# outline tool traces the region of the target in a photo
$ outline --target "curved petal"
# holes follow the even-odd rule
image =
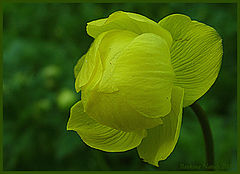
[[[107,31],[103,38],[99,47],[99,50],[103,64],[103,67],[107,66],[111,60],[116,58],[119,54],[120,53],[129,45],[132,40],[138,36],[137,34],[130,31],[124,30],[109,30],[111,31]],[[109,68],[105,67],[107,68],[105,69],[111,69]]]
[[[136,130],[140,130],[154,127],[160,124],[162,124],[162,122],[161,118],[148,118],[144,116],[131,107],[128,103],[126,97],[120,92],[122,91],[118,91],[111,93],[106,93],[94,91],[92,91],[88,100],[88,102],[84,107],[85,111],[89,116],[93,118],[98,122],[104,125],[111,127],[115,129],[124,131],[129,132]],[[82,94],[85,94],[85,91],[83,89]]]
[[[77,76],[80,71],[85,60],[86,55],[83,55],[78,61],[77,63],[74,67],[74,75],[76,79],[77,77]]]
[[[197,21],[193,21],[187,16],[179,14],[175,14],[166,17],[159,22],[160,25],[171,33],[173,38],[173,43],[171,49],[171,57],[174,70],[176,74],[176,79],[174,83],[177,86],[183,87],[185,92],[184,99],[184,107],[191,105],[193,103],[208,91],[215,81],[218,75],[220,69],[223,51],[222,45],[222,41],[217,32],[211,27]]]
[[[97,84],[101,78],[103,69],[100,55],[99,50],[102,40],[108,32],[104,32],[97,37],[91,45],[88,51],[85,55],[85,59],[84,61],[81,69],[77,76],[75,84],[76,91],[79,92],[83,86],[90,83],[89,88],[94,88]]]
[[[131,42],[132,40],[138,36],[137,34],[126,30],[109,30],[103,39],[99,48],[99,50],[101,57],[104,69],[102,78],[100,82],[98,91],[101,92],[101,91],[110,93],[116,91],[118,91],[118,89],[115,85],[114,87],[111,80],[110,81],[113,71],[115,62],[119,56],[123,51]]]
[[[168,45],[170,46],[172,42],[172,38],[170,33],[161,27],[155,22],[151,20],[144,16],[138,14],[120,11],[119,11],[112,13],[107,19],[101,19],[87,23],[87,33],[91,36],[95,38],[100,34],[103,32],[108,31],[114,29],[126,30],[134,32],[138,34],[147,33],[153,33],[158,35],[165,39]]]
[[[162,123],[160,116],[165,116],[171,111],[171,91],[174,75],[170,60],[170,53],[167,45],[164,39],[157,35],[150,33],[145,33],[133,39],[120,54],[109,61],[103,62],[110,65],[104,65],[105,69],[101,80],[96,89],[89,92],[87,88],[82,88],[82,96],[85,112],[100,123],[119,130],[127,131],[131,131],[139,129],[145,129],[154,127]],[[102,41],[103,46],[109,47]],[[104,81],[106,75],[108,80]],[[122,40],[119,37],[118,40]]]
[[[106,91],[111,92],[118,91],[118,88],[111,85],[111,81],[109,81],[109,79],[112,73],[113,67],[112,63],[116,58],[124,49],[124,48],[138,35],[134,33],[129,31],[117,30],[110,30],[99,35],[96,39],[97,41],[100,40],[98,45],[94,47],[96,47],[98,54],[95,55],[99,57],[87,57],[89,58],[87,63],[90,64],[87,68],[91,67],[94,62],[96,67],[95,68],[94,72],[95,76],[91,77],[91,78],[90,82],[85,85],[82,89],[82,100],[84,107],[84,109],[87,103],[92,90],[95,88],[99,81],[100,82],[98,90],[100,91],[104,90],[106,93]],[[86,69],[86,71],[80,71],[86,73],[81,76],[79,74],[79,78],[86,76],[90,69]],[[76,79],[76,83],[78,82]],[[81,85],[76,84],[79,86]]]
[[[184,95],[184,91],[182,88],[178,87],[173,87],[172,96],[171,103],[172,101],[172,108],[171,112],[165,117],[161,119],[163,119],[163,124],[151,129],[147,130],[147,136],[143,139],[141,144],[138,147],[138,151],[139,155],[144,161],[149,163],[158,167],[158,162],[167,158],[173,150],[177,142],[179,136],[182,118],[183,100]]]
[[[168,46],[163,38],[157,35],[150,33],[145,33],[135,38],[128,46],[119,56],[113,66],[115,66],[112,77],[113,84],[123,93],[126,100],[134,109],[146,117],[155,118],[167,115],[170,111],[171,107],[171,93],[172,89],[173,81],[175,77],[172,66],[170,60],[170,54]]]
[[[71,109],[70,116],[67,126],[67,130],[73,130],[77,132],[85,143],[91,147],[101,150],[109,152],[120,152],[129,150],[134,148],[139,145],[142,139],[146,134],[145,130],[141,130],[133,132],[125,132],[110,128],[106,126],[102,125],[98,123],[94,120],[89,117],[83,110],[83,106],[80,100],[79,102],[74,105]]]

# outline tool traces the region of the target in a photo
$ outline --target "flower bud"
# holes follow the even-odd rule
[[[151,33],[138,34],[125,30],[112,30],[100,34],[95,40],[86,54],[81,70],[77,77],[76,86],[77,90],[82,90],[82,100],[85,112],[100,123],[119,130],[128,131],[151,128],[156,126],[162,123],[161,117],[167,115],[171,109],[171,94],[174,78],[174,74],[170,59],[170,53],[168,44],[161,36]]]

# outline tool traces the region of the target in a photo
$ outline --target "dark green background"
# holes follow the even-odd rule
[[[136,149],[122,153],[108,153],[93,149],[84,144],[76,133],[72,131],[66,131],[66,125],[69,115],[69,109],[81,97],[74,91],[74,81],[73,68],[78,59],[85,53],[93,40],[85,31],[86,23],[93,20],[106,17],[113,12],[119,10],[134,12],[142,14],[157,22],[164,17],[173,13],[183,13],[194,19],[207,24],[215,28],[223,38],[224,53],[221,71],[216,82],[212,87],[199,101],[208,114],[214,138],[215,148],[216,166],[218,170],[236,170],[236,144],[237,140],[236,111],[236,23],[236,4],[182,4],[172,3],[168,4],[152,3],[131,3],[99,4],[88,3],[76,4],[36,4],[4,4],[3,59],[3,87],[4,117],[3,144],[4,170],[203,170],[205,158],[204,145],[202,134],[198,121],[190,108],[184,108],[183,122],[179,141],[174,151],[167,160],[160,162],[159,168],[146,164],[139,159]]]

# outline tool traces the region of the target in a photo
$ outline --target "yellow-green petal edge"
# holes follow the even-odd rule
[[[82,103],[83,102],[79,101],[72,107],[70,113],[70,117],[67,126],[67,130],[72,130],[76,131],[84,142],[91,147],[94,148],[104,151],[111,152],[119,152],[126,151],[132,149],[136,147],[141,143],[142,139],[142,138],[146,136],[146,132],[145,130],[141,130],[132,132],[125,132],[116,130],[100,124],[91,118],[84,112]]]
[[[81,69],[84,62],[85,58],[86,55],[83,55],[78,61],[76,65],[74,67],[74,75],[76,79],[77,77],[77,76]]]
[[[86,29],[88,34],[93,37],[95,38],[100,34],[103,32],[115,29],[132,31],[133,32],[137,34],[149,33],[153,33],[158,35],[165,39],[168,45],[171,46],[172,42],[172,38],[170,33],[155,22],[151,20],[146,17],[139,14],[127,12],[119,11],[112,13],[108,18],[96,20],[88,23]]]
[[[176,76],[175,85],[184,88],[184,107],[191,105],[193,103],[208,91],[215,81],[218,75],[220,69],[222,58],[223,51],[222,44],[222,40],[218,34],[215,29],[202,23],[196,21],[192,21],[188,16],[180,14],[174,14],[166,17],[159,22],[160,27],[161,26],[170,32],[173,38],[173,42],[170,50],[171,54],[172,63]]]
[[[141,144],[138,147],[138,153],[140,157],[141,158],[146,162],[150,164],[154,165],[158,167],[158,162],[161,160],[165,160],[170,154],[173,150],[177,142],[179,136],[182,119],[183,99],[184,95],[184,91],[182,88],[174,86],[173,88],[171,101],[172,105],[172,109],[170,113],[166,116],[162,118],[163,120],[163,124],[151,129],[147,130],[147,136],[143,139]]]
[[[128,46],[119,56],[116,62],[115,69],[112,77],[113,83],[117,86],[119,90],[123,92],[128,103],[137,111],[143,115],[150,118],[155,118],[167,115],[170,111],[171,107],[171,92],[175,75],[171,63],[169,48],[167,44],[163,38],[155,34],[151,33],[145,33],[135,38]]]

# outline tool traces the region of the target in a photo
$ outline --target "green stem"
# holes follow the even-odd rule
[[[208,119],[205,112],[204,111],[200,105],[196,102],[190,106],[196,115],[198,119],[201,126],[204,138],[205,144],[206,158],[207,164],[207,170],[214,170],[214,149],[212,133],[210,127]]]

